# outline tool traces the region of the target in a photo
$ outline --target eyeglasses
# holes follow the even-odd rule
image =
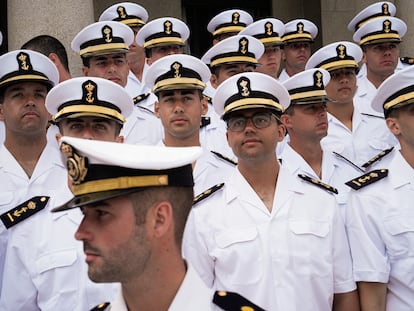
[[[245,130],[247,123],[248,120],[251,120],[254,127],[258,129],[262,129],[270,126],[270,125],[272,121],[272,116],[276,118],[275,114],[269,113],[264,113],[260,112],[255,114],[250,117],[239,116],[231,117],[230,118],[227,122],[227,129],[233,132],[241,132]]]

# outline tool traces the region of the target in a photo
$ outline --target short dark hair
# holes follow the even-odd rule
[[[41,53],[48,57],[50,53],[55,53],[58,57],[66,70],[69,72],[69,65],[67,53],[65,48],[63,44],[56,38],[49,35],[40,35],[31,39],[22,45],[20,49],[27,49],[36,51]]]
[[[174,226],[175,228],[174,236],[177,247],[181,248],[185,225],[189,214],[193,204],[194,194],[193,187],[176,187],[163,186],[159,187],[154,187],[144,188],[144,190],[135,192],[129,195],[134,207],[134,211],[137,225],[145,223],[145,219],[148,209],[154,204],[161,201],[168,201],[172,205],[173,211]]]

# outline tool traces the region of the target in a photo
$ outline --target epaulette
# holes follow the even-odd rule
[[[381,119],[386,119],[384,118],[386,117],[382,116],[371,114],[361,112],[361,115],[363,115],[367,116]]]
[[[102,311],[106,309],[110,304],[109,302],[105,302],[107,303],[102,303],[96,306],[89,311]]]
[[[35,196],[10,210],[0,215],[0,218],[6,228],[8,229],[30,217],[43,209],[47,204],[50,198],[51,197],[45,196]]]
[[[145,107],[139,105],[135,107],[137,107],[137,108],[142,110],[153,115],[155,115],[155,113],[151,110]]]
[[[344,156],[334,151],[333,150],[333,154],[338,158],[339,158],[349,164],[353,167],[362,172],[365,172],[362,168],[357,165],[350,160],[348,159]]]
[[[362,165],[362,167],[366,169],[372,165],[374,163],[380,160],[385,156],[391,152],[394,148],[395,147],[390,147],[392,148],[385,149]]]
[[[407,57],[400,57],[400,61],[405,64],[412,65],[414,64],[414,58],[406,56]]]
[[[210,117],[206,116],[202,116],[201,118],[200,125],[200,129],[204,127],[205,127],[211,123],[211,121]]]
[[[193,198],[193,204],[194,205],[200,202],[208,197],[217,191],[221,189],[224,185],[224,183],[219,183],[221,184],[216,184],[216,185],[206,190],[200,194]]]
[[[212,97],[209,96],[203,93],[203,98],[210,104],[212,104]]]
[[[347,182],[345,184],[355,190],[358,190],[366,186],[384,178],[388,175],[388,169],[377,169],[379,170],[374,170],[358,177]]]
[[[137,105],[142,101],[149,97],[151,93],[143,93],[145,94],[141,94],[133,98],[134,105]]]
[[[222,309],[228,311],[265,311],[265,310],[244,297],[238,294],[233,292],[221,291],[216,291],[213,298],[213,303],[218,306]]]
[[[237,165],[238,163],[227,157],[223,155],[222,154],[215,151],[211,151],[211,153],[212,153],[216,156],[225,161],[233,165]]]
[[[316,179],[311,177],[304,174],[298,174],[298,177],[316,186],[333,193],[336,194],[338,194],[338,190],[335,188]]]

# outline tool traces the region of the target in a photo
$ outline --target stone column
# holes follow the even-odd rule
[[[414,20],[412,17],[412,12],[414,12],[414,1],[410,0],[396,0],[394,4],[396,5],[397,9],[396,16],[402,19],[407,25],[407,33],[403,38],[403,42],[401,45],[401,49],[400,56],[407,56],[414,57]]]
[[[68,55],[71,72],[73,77],[82,75],[81,70],[81,61],[79,55],[72,51],[70,44],[75,35],[84,27],[94,21],[94,13],[93,0],[30,0],[8,0],[8,24],[9,46],[10,51],[20,48],[21,45],[33,37],[43,34],[54,36],[58,39],[65,45]]]

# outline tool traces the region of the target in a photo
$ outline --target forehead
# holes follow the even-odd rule
[[[46,85],[40,82],[18,82],[20,83],[15,83],[9,86],[5,89],[5,93],[8,92],[19,90],[29,89],[44,90],[46,91],[47,89]]]
[[[81,116],[83,117],[78,117],[70,118],[72,117],[65,118],[60,121],[63,123],[72,123],[76,122],[85,123],[96,122],[96,123],[100,122],[111,123],[115,123],[113,124],[117,123],[113,120],[106,118],[94,116]]]
[[[101,55],[91,56],[90,60],[100,60],[111,59],[126,58],[126,53],[112,53],[110,54],[105,54]]]
[[[253,108],[249,109],[244,109],[235,111],[230,114],[229,119],[231,118],[243,116],[244,117],[249,117],[254,115],[258,113],[271,113],[271,110],[264,108]]]
[[[176,89],[172,90],[167,90],[159,91],[158,96],[161,97],[171,96],[178,95],[182,95],[195,94],[199,92],[199,90],[195,89]]]

